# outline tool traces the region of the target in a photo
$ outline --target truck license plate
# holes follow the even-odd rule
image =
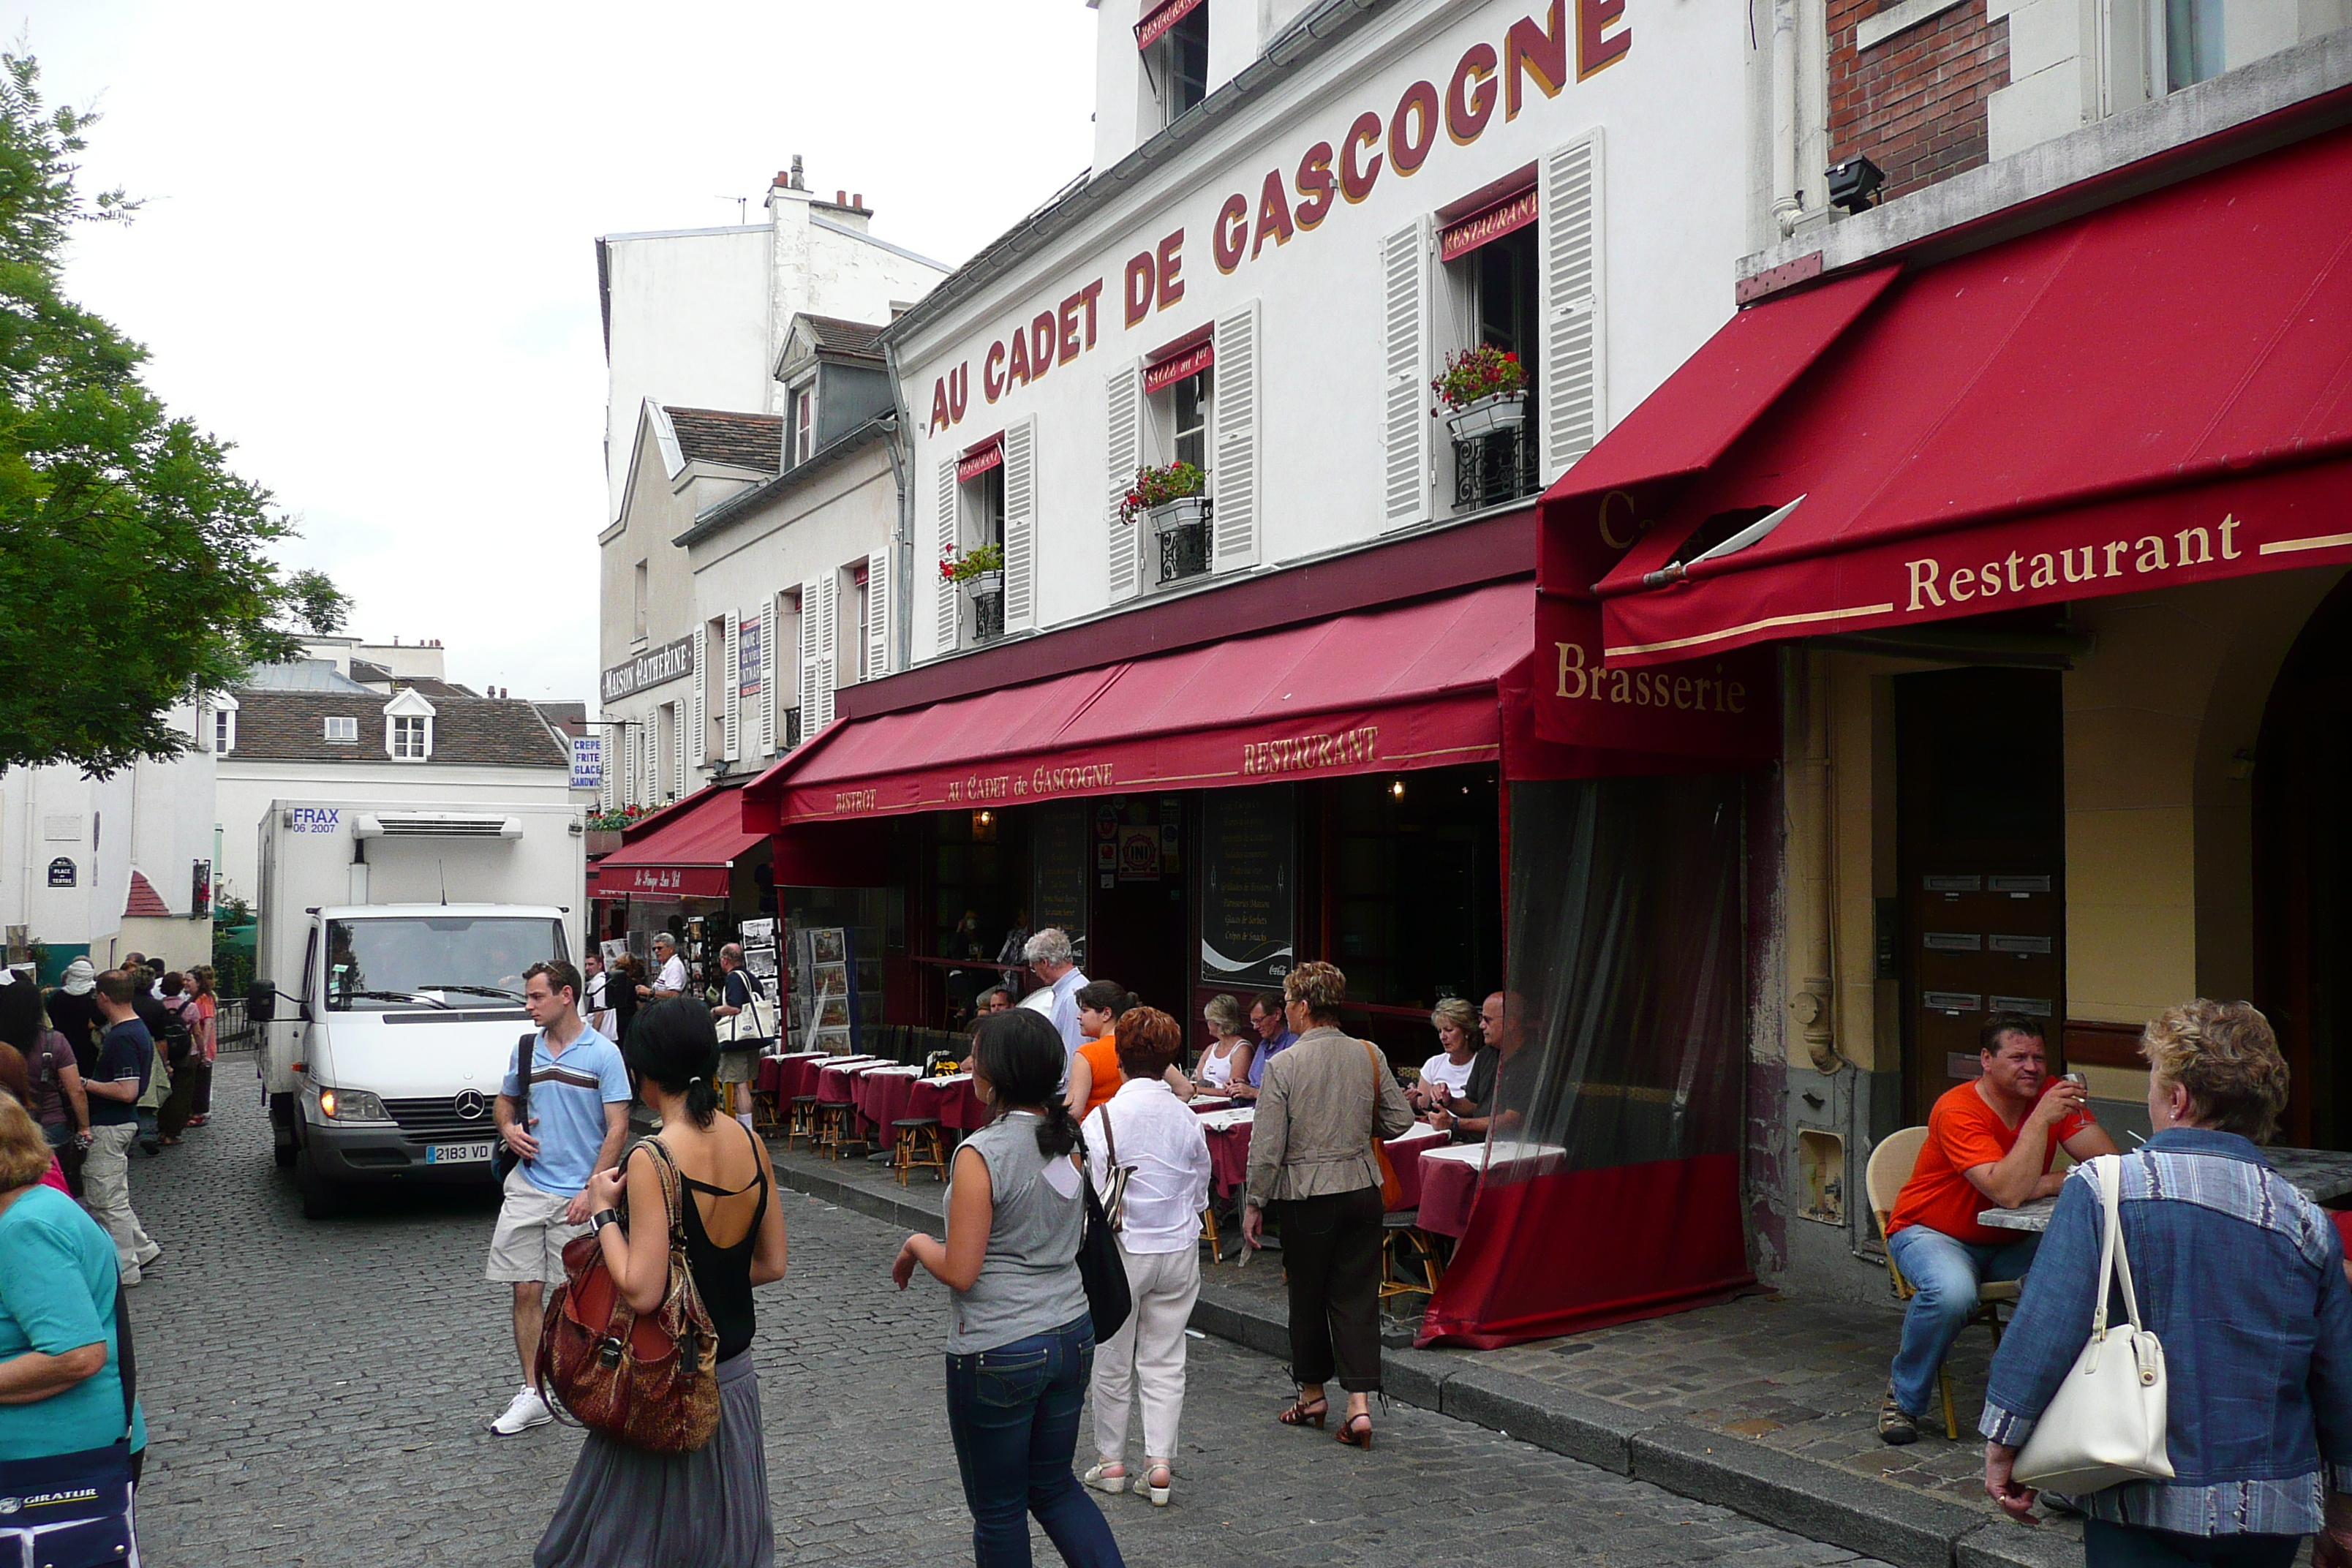
[[[488,1162],[491,1159],[494,1144],[489,1142],[428,1145],[426,1152],[426,1163],[430,1164]]]

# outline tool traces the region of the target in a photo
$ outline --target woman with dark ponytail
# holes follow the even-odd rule
[[[721,1420],[703,1449],[656,1454],[591,1432],[534,1560],[536,1568],[612,1568],[653,1563],[747,1568],[773,1563],[773,1542],[756,1372],[747,1352],[755,1330],[751,1289],[785,1275],[786,1238],[781,1210],[771,1201],[772,1172],[766,1147],[733,1119],[716,1116],[719,1045],[709,1010],[698,1000],[679,996],[641,1009],[622,1054],[639,1098],[660,1117],[659,1140],[679,1169],[688,1267],[716,1331]],[[667,1289],[670,1257],[667,1213],[657,1156],[640,1144],[616,1168],[594,1173],[586,1188],[597,1239],[614,1284],[640,1313],[657,1309]]]
[[[946,1240],[918,1233],[906,1238],[893,1265],[892,1279],[904,1290],[919,1266],[951,1290],[947,1362],[948,1413],[968,1506],[973,1514],[975,1568],[1024,1568],[1031,1561],[1026,1514],[1033,1513],[1072,1568],[1123,1568],[1123,1560],[1099,1510],[1071,1470],[1095,1347],[1088,1304],[1076,1263],[1083,1223],[1077,1124],[1058,1092],[1066,1058],[1058,1031],[1040,1013],[1017,1009],[982,1016],[974,1030],[974,1090],[996,1109],[995,1120],[966,1139],[955,1156],[946,1203]]]

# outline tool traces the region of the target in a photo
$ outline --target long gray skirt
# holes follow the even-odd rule
[[[659,1454],[628,1446],[591,1431],[534,1558],[535,1568],[770,1568],[773,1562],[773,1532],[764,1460],[758,1378],[748,1350],[718,1365],[721,1418],[711,1442],[691,1454]]]

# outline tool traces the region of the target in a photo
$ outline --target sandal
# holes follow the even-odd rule
[[[1162,1463],[1149,1465],[1145,1477],[1139,1479],[1133,1489],[1144,1497],[1155,1507],[1164,1507],[1169,1504],[1172,1491],[1172,1469],[1171,1466]]]
[[[1319,1430],[1324,1428],[1328,1414],[1328,1399],[1318,1399],[1310,1404],[1302,1397],[1290,1407],[1278,1414],[1277,1419],[1281,1424],[1297,1426],[1311,1424]]]
[[[1360,1412],[1346,1417],[1335,1437],[1338,1442],[1369,1450],[1372,1447],[1371,1418],[1368,1412]],[[1360,1429],[1357,1425],[1360,1421],[1363,1424]]]
[[[1117,1461],[1104,1461],[1092,1467],[1081,1477],[1085,1485],[1106,1493],[1118,1494],[1127,1489],[1129,1481],[1124,1472],[1123,1463]],[[1106,1473],[1116,1463],[1122,1473],[1115,1476]]]

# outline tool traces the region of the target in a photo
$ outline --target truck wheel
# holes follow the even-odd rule
[[[297,1136],[293,1121],[293,1095],[272,1094],[268,1098],[269,1121],[272,1138],[274,1163],[278,1169],[292,1169],[297,1163]]]
[[[304,1218],[314,1221],[335,1218],[343,1209],[341,1188],[320,1175],[310,1150],[306,1146],[298,1152],[294,1166],[296,1184],[301,1198]]]

